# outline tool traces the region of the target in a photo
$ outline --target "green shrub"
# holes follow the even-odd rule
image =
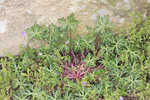
[[[41,44],[39,48],[35,49],[29,46],[27,48],[23,48],[21,54],[18,56],[10,56],[7,58],[1,58],[0,65],[0,99],[5,100],[11,99],[18,100],[97,100],[101,99],[110,100],[118,100],[121,96],[124,98],[128,98],[132,96],[141,100],[145,100],[146,97],[150,97],[150,41],[150,16],[142,23],[136,23],[128,30],[128,34],[119,35],[119,36],[112,33],[112,27],[109,21],[107,16],[103,17],[99,17],[96,24],[94,28],[88,28],[88,34],[84,35],[75,35],[78,24],[77,19],[76,21],[73,14],[65,18],[59,19],[60,25],[58,26],[52,24],[47,27],[43,25],[41,26],[36,24],[30,28],[26,30],[30,41],[38,40],[40,41],[44,41],[45,44]],[[137,27],[138,24],[141,27]]]

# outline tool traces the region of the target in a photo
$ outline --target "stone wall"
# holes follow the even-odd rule
[[[133,12],[140,12],[143,14],[143,18],[147,15],[149,14],[150,0],[0,0],[0,56],[3,56],[8,54],[6,53],[18,54],[19,50],[19,45],[24,44],[22,45],[26,45],[27,41],[27,37],[21,35],[21,31],[22,33],[26,28],[30,27],[35,23],[41,24],[45,24],[56,23],[57,19],[63,17],[65,17],[71,14],[71,13],[75,13],[77,19],[81,21],[79,27],[83,30],[78,33],[83,33],[87,30],[83,26],[88,25],[93,26],[98,16],[110,15],[110,21],[112,21],[117,27],[122,26],[123,26],[129,23],[131,19],[129,15]]]

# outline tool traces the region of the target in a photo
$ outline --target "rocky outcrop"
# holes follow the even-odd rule
[[[80,30],[79,34],[85,31],[87,30],[83,26],[88,25],[92,26],[96,20],[98,15],[99,16],[110,15],[110,21],[111,21],[116,25],[125,25],[125,24],[130,22],[130,19],[129,14],[134,11],[135,12],[141,12],[143,15],[143,17],[148,14],[150,2],[150,0],[0,0],[0,56],[3,56],[10,52],[10,53],[15,54],[15,55],[19,53],[19,47],[21,44],[26,45],[27,41],[27,38],[25,34],[23,37],[21,33],[27,28],[30,27],[35,23],[41,24],[45,24],[56,23],[57,19],[63,17],[65,17],[74,12],[77,18],[80,22],[79,29],[82,29],[82,32]]]

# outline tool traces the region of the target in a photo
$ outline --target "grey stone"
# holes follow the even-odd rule
[[[7,20],[2,20],[4,21],[0,21],[0,33],[3,33],[7,31]]]

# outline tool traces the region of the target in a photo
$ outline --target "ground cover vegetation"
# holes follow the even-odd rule
[[[143,21],[142,18],[135,16],[136,17],[133,24],[122,34],[114,34],[112,30],[113,28],[107,16],[98,18],[97,23],[94,28],[88,27],[88,34],[83,34],[77,35],[76,31],[78,23],[73,14],[65,18],[58,19],[59,25],[52,24],[48,26],[35,24],[35,25],[23,32],[23,35],[28,35],[30,41],[41,41],[45,43],[40,45],[40,47],[36,49],[30,46],[21,49],[21,52],[19,56],[12,56],[4,57],[0,58],[0,100],[127,100],[127,98],[133,98],[130,100],[150,100],[150,79],[150,17],[148,17]]]

